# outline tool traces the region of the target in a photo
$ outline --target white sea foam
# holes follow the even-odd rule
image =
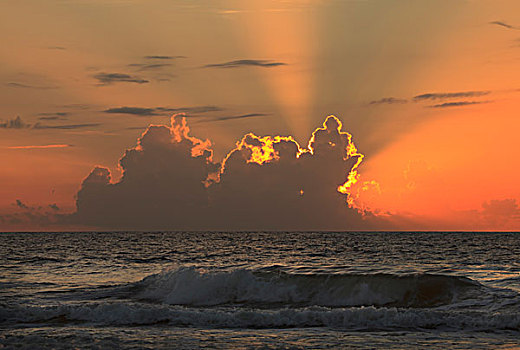
[[[354,330],[395,329],[427,329],[494,331],[501,330],[520,331],[520,313],[500,314],[486,314],[479,312],[459,312],[424,309],[381,308],[371,307],[337,308],[313,307],[270,310],[235,308],[189,308],[178,306],[117,302],[76,305],[64,305],[52,307],[0,307],[0,320],[10,323],[40,324],[78,322],[84,322],[89,324],[117,326],[126,325],[151,325],[163,323],[173,326],[186,326],[228,328],[278,328],[301,327],[328,327]]]

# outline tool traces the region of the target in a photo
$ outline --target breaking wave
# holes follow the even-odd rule
[[[484,287],[477,282],[465,277],[427,274],[398,275],[388,274],[291,274],[274,269],[265,269],[254,271],[242,269],[224,272],[211,272],[190,268],[181,268],[171,271],[149,276],[131,286],[132,298],[173,305],[198,306],[213,306],[243,304],[261,308],[321,306],[334,307],[373,306],[420,308],[432,307],[450,304],[477,295]]]
[[[41,306],[0,304],[0,324],[39,324],[54,325],[83,323],[108,326],[164,324],[177,327],[248,328],[284,328],[327,327],[356,330],[434,329],[450,330],[507,331],[520,331],[519,299],[517,292],[497,303],[490,289],[468,278],[454,276],[427,274],[396,275],[390,274],[296,274],[284,272],[276,267],[255,270],[239,269],[231,271],[209,271],[186,267],[149,276],[136,283],[84,290],[79,298],[67,299],[56,305]]]

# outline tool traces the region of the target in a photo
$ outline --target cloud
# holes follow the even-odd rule
[[[95,123],[73,124],[51,125],[41,124],[43,123],[38,122],[34,124],[25,123],[19,116],[17,118],[8,120],[4,122],[0,122],[0,128],[9,129],[61,129],[65,130],[92,127],[96,127],[102,125],[99,123]],[[53,120],[52,118],[47,120]]]
[[[37,149],[47,149],[66,148],[73,147],[73,145],[67,144],[51,144],[47,145],[36,145],[16,146],[10,146],[6,148],[9,149],[18,149],[22,150]]]
[[[210,119],[200,120],[196,123],[202,123],[217,122],[221,121],[234,120],[259,117],[269,116],[269,114],[261,113],[250,113],[248,114],[239,115],[233,116],[226,116],[214,118]]]
[[[459,92],[437,93],[429,93],[418,95],[414,97],[414,101],[435,100],[449,99],[458,98],[466,98],[479,97],[489,95],[492,91],[468,91],[464,92]]]
[[[205,106],[183,107],[178,108],[160,107],[145,108],[143,107],[133,107],[126,106],[120,107],[110,108],[103,111],[104,113],[113,114],[124,114],[140,116],[149,116],[166,115],[170,115],[173,113],[191,113],[198,114],[221,111],[223,110],[219,107],[215,106]]]
[[[435,108],[444,108],[457,107],[473,105],[480,104],[489,103],[492,101],[457,101],[453,102],[450,102],[438,104],[430,106],[428,107]]]
[[[488,23],[499,26],[509,29],[520,30],[520,28],[516,26],[514,26],[502,21],[493,21]]]
[[[120,107],[116,108],[110,108],[106,110],[102,111],[105,113],[112,114],[125,114],[141,116],[155,116],[160,114],[157,110],[156,108],[150,108],[130,107]]]
[[[331,116],[313,133],[307,148],[301,148],[292,137],[245,135],[220,163],[214,160],[210,141],[191,136],[184,116],[175,116],[170,126],[149,126],[137,142],[137,146],[126,151],[120,162],[124,174],[118,182],[112,182],[110,170],[99,166],[94,168],[83,182],[77,195],[76,212],[67,217],[67,222],[106,228],[135,229],[201,230],[214,229],[238,230],[253,229],[285,230],[290,229],[325,230],[370,229],[376,220],[367,213],[362,213],[348,206],[349,196],[349,187],[357,178],[356,170],[363,157],[355,148],[350,135],[342,130],[341,121]]]
[[[13,204],[19,211],[11,214],[0,215],[0,223],[8,225],[13,225],[16,227],[26,228],[28,223],[35,225],[39,228],[56,223],[60,224],[61,217],[65,214],[60,214],[60,209],[56,204],[52,204],[44,206],[32,206],[25,203],[18,198]]]
[[[371,105],[390,104],[404,104],[408,102],[406,99],[402,99],[391,97],[387,97],[389,98],[382,98],[378,100],[374,100],[368,103]]]
[[[28,124],[23,121],[20,116],[18,116],[14,119],[8,119],[8,120],[4,122],[0,122],[0,128],[7,129],[19,129],[30,128],[32,124]]]
[[[39,113],[36,115],[41,116],[37,119],[46,121],[53,120],[67,120],[67,118],[66,117],[71,113],[65,112],[47,112],[43,113]]]
[[[279,66],[288,65],[285,63],[266,60],[234,60],[236,61],[231,61],[223,63],[215,64],[208,64],[203,67],[210,68],[235,68],[251,66],[256,67],[270,68]]]
[[[84,128],[97,127],[101,125],[100,123],[93,123],[75,124],[55,125],[43,125],[39,123],[35,123],[33,127],[35,129],[57,129],[66,130],[79,129]]]
[[[15,204],[18,207],[22,209],[27,209],[30,208],[19,199],[16,199]]]
[[[57,87],[49,86],[39,86],[26,84],[22,83],[14,82],[8,82],[6,85],[10,87],[17,88],[31,89],[44,90],[53,89],[57,89]]]
[[[62,117],[67,116],[70,114],[67,112],[47,112],[43,113],[38,113],[39,116],[57,116]]]
[[[515,199],[509,198],[510,199],[497,200],[493,200],[487,201],[482,204],[482,209],[483,207],[482,213],[484,216],[505,217],[516,218],[520,218],[520,207]]]
[[[58,116],[44,116],[37,118],[40,120],[48,121],[53,120],[67,120],[67,118],[65,118]]]
[[[156,70],[171,66],[173,65],[169,63],[145,64],[135,63],[133,64],[129,64],[129,67],[134,67],[138,68],[138,72],[139,71]]]
[[[67,104],[65,105],[61,105],[60,107],[68,109],[79,110],[86,110],[90,108],[90,106],[85,104]]]
[[[56,205],[58,204],[55,203],[47,205],[53,210],[58,211],[61,209]]]
[[[100,82],[100,85],[109,85],[115,83],[123,82],[132,83],[142,84],[149,83],[149,81],[145,79],[127,74],[119,73],[99,73],[92,76]]]
[[[172,60],[182,58],[186,58],[186,56],[176,56],[158,55],[152,55],[148,56],[144,56],[145,59],[152,60]]]

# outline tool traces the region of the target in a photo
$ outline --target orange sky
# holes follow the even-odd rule
[[[95,164],[110,167],[118,178],[117,163],[125,150],[132,146],[148,124],[167,124],[175,109],[187,112],[192,135],[212,141],[215,159],[222,159],[246,133],[253,132],[257,135],[292,135],[304,146],[313,130],[331,113],[340,118],[364,157],[359,183],[373,181],[358,193],[357,204],[382,215],[392,215],[398,229],[520,230],[520,209],[513,204],[520,203],[518,141],[520,98],[520,4],[517,0],[447,1],[274,1],[98,0],[0,2],[0,30],[5,33],[0,50],[0,216],[21,211],[16,199],[31,207],[55,204],[65,212],[73,212],[76,191]],[[24,222],[15,227],[0,222],[0,230],[41,228]],[[513,203],[511,209],[486,210],[486,203]],[[133,107],[133,113],[106,113],[112,108]],[[21,123],[13,123],[18,115]]]

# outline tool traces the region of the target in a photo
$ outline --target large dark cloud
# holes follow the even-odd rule
[[[204,65],[204,67],[209,68],[234,68],[245,67],[249,66],[256,67],[270,68],[280,66],[287,65],[286,63],[267,60],[260,60],[245,59],[241,60],[238,60],[221,63]]]
[[[127,74],[119,73],[99,73],[92,76],[99,81],[100,85],[109,85],[115,83],[122,83],[120,82],[133,83],[142,84],[149,83],[149,80],[144,79],[140,77]]]
[[[248,133],[221,163],[214,162],[209,140],[203,141],[191,136],[184,117],[173,117],[171,126],[150,126],[139,140],[137,146],[126,151],[120,162],[123,173],[121,180],[112,183],[110,170],[97,166],[83,182],[77,196],[77,211],[68,218],[69,222],[113,229],[205,230],[210,229],[243,230],[267,229],[272,230],[305,229],[339,230],[369,228],[370,216],[364,216],[347,205],[348,191],[344,185],[355,177],[355,169],[362,158],[353,145],[350,135],[342,131],[340,122],[334,117],[329,117],[322,127],[314,132],[308,148],[302,149],[291,137],[260,137]]]

